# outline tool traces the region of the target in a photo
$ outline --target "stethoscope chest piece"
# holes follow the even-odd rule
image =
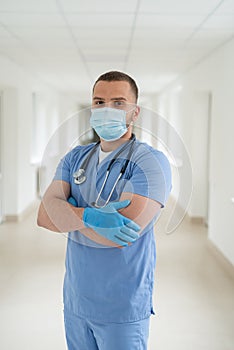
[[[82,169],[77,170],[73,175],[74,181],[74,183],[79,185],[85,182],[86,180],[85,170],[81,168]]]

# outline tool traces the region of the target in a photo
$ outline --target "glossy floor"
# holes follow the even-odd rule
[[[200,225],[191,223],[186,219],[173,234],[166,235],[163,228],[167,218],[166,210],[156,228],[157,250],[157,263],[154,301],[156,316],[151,318],[151,324],[149,344],[149,350],[234,350],[234,282],[233,275],[220,262],[208,244],[206,228]],[[36,227],[36,214],[34,213],[18,224],[10,223],[0,225],[0,350],[66,350],[63,324],[62,305],[62,291],[66,238]]]

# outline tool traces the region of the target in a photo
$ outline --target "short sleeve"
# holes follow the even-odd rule
[[[63,157],[59,163],[56,170],[53,180],[59,180],[64,181],[70,183],[70,153],[69,153]]]
[[[147,148],[144,146],[145,149],[138,155],[131,165],[131,174],[129,178],[124,187],[123,192],[128,192],[141,195],[154,200],[160,203],[163,208],[169,196],[171,189],[171,170],[169,162],[167,158],[163,153],[153,149],[154,148]]]

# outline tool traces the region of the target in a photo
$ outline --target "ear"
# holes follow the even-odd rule
[[[138,106],[136,106],[133,114],[132,121],[135,122],[138,118],[140,111],[140,107]]]

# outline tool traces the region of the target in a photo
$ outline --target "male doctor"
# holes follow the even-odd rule
[[[64,318],[68,350],[146,350],[149,331],[149,320],[153,310],[152,297],[156,256],[153,226],[170,193],[171,187],[171,173],[169,163],[164,154],[137,140],[132,133],[132,128],[141,110],[137,105],[138,89],[134,80],[127,74],[112,70],[100,76],[95,83],[93,89],[90,123],[100,138],[100,143],[74,147],[60,162],[53,180],[42,199],[38,214],[38,225],[56,232],[69,232],[66,259],[66,271],[64,283]],[[80,167],[85,167],[85,176],[74,175]]]

